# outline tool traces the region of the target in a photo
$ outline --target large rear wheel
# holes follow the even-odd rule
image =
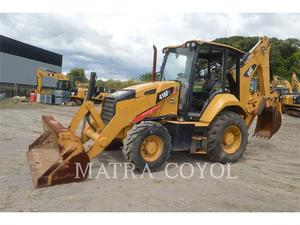
[[[219,114],[212,123],[209,128],[208,136],[207,149],[207,153],[208,159],[214,162],[219,162],[223,163],[234,162],[238,160],[242,155],[246,148],[247,143],[248,139],[248,131],[245,123],[243,119],[237,114],[233,112],[229,111],[224,111]]]
[[[125,157],[128,161],[132,162],[139,171],[143,171],[147,164],[151,171],[154,171],[160,168],[166,161],[169,157],[171,149],[172,149],[171,138],[168,131],[162,124],[150,121],[145,121],[135,125],[133,127],[128,133],[124,141],[123,153]]]

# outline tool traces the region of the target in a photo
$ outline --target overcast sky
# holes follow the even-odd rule
[[[74,67],[84,68],[88,72],[93,71],[97,72],[99,78],[110,79],[108,78],[121,79],[136,78],[140,73],[151,71],[152,59],[152,45],[155,44],[159,50],[159,64],[162,57],[161,50],[165,45],[179,44],[187,40],[193,39],[212,40],[216,38],[233,36],[234,35],[257,36],[265,35],[282,39],[291,37],[300,38],[300,14],[192,14],[188,13],[159,15],[143,14],[134,14],[129,14],[45,14],[0,14],[0,34],[52,51],[63,54],[63,71],[65,72]]]

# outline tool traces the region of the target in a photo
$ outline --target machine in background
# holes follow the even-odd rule
[[[300,86],[299,82],[295,73],[293,73],[291,77],[291,82],[282,78],[278,76],[273,76],[272,85],[275,90],[279,92],[280,96],[279,99],[281,103],[282,101],[282,109],[283,113],[289,114],[289,115],[297,117],[300,117]]]
[[[43,68],[39,67],[37,70],[37,87],[35,91],[38,95],[40,99],[39,98],[39,102],[45,102],[43,103],[62,105],[60,104],[65,104],[70,101],[70,91],[73,87],[74,86],[74,82],[69,79],[68,76],[61,73],[56,72]],[[49,77],[53,79],[57,80],[57,85],[54,94],[48,94],[48,96],[42,88],[43,86],[43,77]],[[51,98],[50,102],[46,101],[49,96]]]
[[[70,98],[71,102],[74,102],[74,105],[81,105],[86,99],[88,91],[89,84],[88,83],[84,83],[76,82],[76,88],[74,88],[71,90],[71,94]],[[93,94],[92,98],[91,96],[91,101],[98,104],[102,103],[105,97],[110,93],[112,93],[113,92],[109,89],[105,87],[96,86],[94,89]]]
[[[41,67],[37,69],[37,87],[35,93],[39,95],[41,102],[52,104],[58,104],[56,105],[66,104],[70,103],[74,105],[81,105],[85,100],[87,95],[89,84],[88,82],[83,83],[78,81],[74,82],[75,81],[70,80],[68,76],[61,73],[55,72]],[[93,91],[93,95],[91,100],[96,103],[102,103],[105,97],[111,92],[108,88],[104,87],[95,87],[95,90]],[[57,80],[57,85],[53,95],[51,94],[46,94],[44,90],[42,90],[42,86],[43,77],[49,77],[53,79]],[[50,101],[46,100],[50,97]]]

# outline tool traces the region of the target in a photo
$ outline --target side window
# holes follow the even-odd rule
[[[238,96],[238,87],[236,75],[237,75],[237,60],[241,60],[240,59],[236,54],[230,53],[228,54],[227,63],[227,75],[225,81],[225,91],[226,91],[236,96]]]
[[[250,83],[250,90],[248,91],[253,92],[258,91],[260,87],[259,80],[257,72],[257,70],[251,78]]]
[[[198,116],[207,101],[212,94],[222,89],[223,65],[223,50],[217,47],[215,48],[211,46],[203,46],[199,51],[198,57],[193,75],[194,76],[193,83],[192,91],[189,105],[188,114],[193,117]]]

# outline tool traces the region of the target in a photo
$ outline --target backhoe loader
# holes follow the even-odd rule
[[[75,104],[73,105],[81,105],[85,99],[87,94],[88,88],[88,82],[77,82],[79,81],[75,82],[75,87],[71,89],[70,98],[71,102]]]
[[[88,83],[84,83],[76,81],[70,80],[68,76],[61,73],[56,72],[49,70],[45,68],[39,67],[37,70],[37,87],[35,91],[38,95],[44,92],[42,89],[42,85],[43,77],[49,77],[58,81],[57,84],[56,89],[54,93],[55,96],[61,96],[62,94],[69,98],[71,103],[74,103],[74,105],[81,105],[85,100],[88,90]],[[102,103],[104,98],[108,95],[108,89],[103,87],[96,87],[95,92],[91,100],[94,102],[98,103]]]
[[[295,73],[293,73],[291,77],[291,83],[287,80],[285,80],[277,76],[274,76],[272,81],[271,83],[273,88],[274,88],[279,92],[280,96],[279,95],[279,100],[282,104],[282,112],[288,114],[292,116],[300,117],[300,85],[298,81],[297,77]]]
[[[73,101],[75,105],[80,105],[86,100],[89,84],[87,83],[82,83],[78,82],[74,85],[76,85],[76,89],[75,87],[72,91],[71,89],[71,94],[70,99],[72,103]],[[91,99],[94,103],[102,103],[104,99],[110,92],[109,88],[103,87],[98,86],[94,88],[93,95]]]
[[[274,75],[272,81],[271,80],[271,85],[275,88],[276,88],[277,91],[282,95],[286,94],[294,92],[293,91],[293,89],[290,82],[289,81],[282,78],[278,76]]]
[[[92,72],[87,99],[72,119],[68,127],[64,127],[51,116],[43,114],[42,119],[44,127],[44,133],[30,145],[27,154],[33,180],[34,187],[44,187],[63,183],[83,181],[89,173],[78,173],[78,167],[84,171],[88,171],[90,161],[96,157],[114,141],[118,140],[123,142],[122,152],[127,160],[133,164],[136,170],[143,171],[146,165],[152,171],[160,169],[168,159],[171,151],[189,151],[194,154],[206,154],[208,159],[214,162],[228,163],[237,161],[242,155],[246,147],[248,136],[248,129],[257,116],[257,121],[254,136],[270,139],[281,127],[281,104],[278,99],[278,92],[271,92],[270,83],[269,55],[271,46],[267,37],[262,37],[250,51],[246,53],[235,48],[223,44],[195,40],[189,41],[177,46],[170,46],[163,49],[164,59],[161,68],[159,79],[156,78],[156,65],[157,51],[154,45],[152,82],[132,86],[108,95],[98,110],[91,100],[96,74]],[[253,76],[258,76],[258,90],[250,91],[250,81]]]

